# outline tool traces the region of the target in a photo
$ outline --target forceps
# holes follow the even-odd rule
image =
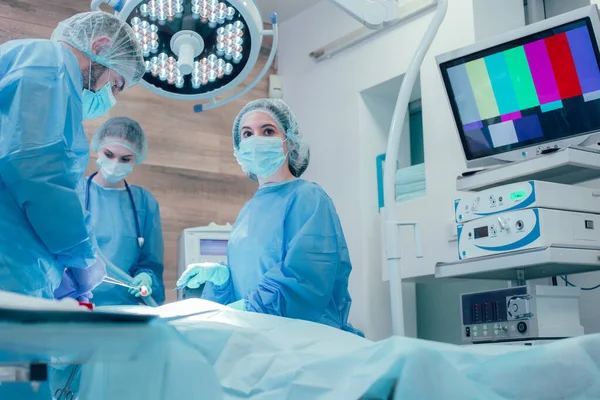
[[[140,287],[133,286],[114,278],[107,276],[103,279],[103,282],[120,286],[128,288],[133,289],[139,290],[142,296],[146,296],[148,293],[148,289],[144,286],[138,286]]]
[[[54,396],[56,400],[74,400],[75,394],[70,388],[73,380],[76,374],[79,369],[80,365],[75,365],[72,370],[67,381],[66,382],[64,387],[56,390]]]

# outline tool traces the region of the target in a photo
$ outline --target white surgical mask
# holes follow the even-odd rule
[[[104,180],[109,183],[116,183],[121,181],[125,179],[133,170],[133,164],[129,163],[118,163],[105,157],[101,155],[97,159],[96,163]]]

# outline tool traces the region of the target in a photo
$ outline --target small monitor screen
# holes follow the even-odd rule
[[[528,36],[457,59],[439,64],[467,160],[471,160],[494,155],[530,146],[585,134],[600,130],[600,83],[599,54],[590,19],[586,18]]]
[[[227,256],[227,247],[228,241],[226,240],[202,239],[200,239],[200,256]]]
[[[474,229],[474,238],[476,239],[488,237],[489,234],[487,226],[483,226]]]

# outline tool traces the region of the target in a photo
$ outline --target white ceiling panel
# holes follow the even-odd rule
[[[264,22],[270,22],[270,16],[271,12],[276,12],[278,16],[278,21],[282,22],[292,17],[323,0],[255,0],[261,12]]]

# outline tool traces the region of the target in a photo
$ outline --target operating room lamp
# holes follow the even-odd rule
[[[266,74],[274,59],[278,43],[278,27],[276,13],[271,14],[272,30],[265,30],[257,5],[251,0],[92,0],[90,9],[97,11],[103,2],[113,8],[116,16],[132,26],[143,49],[146,71],[140,85],[161,96],[178,100],[191,100],[209,102],[196,105],[193,109],[198,112],[218,107],[234,100],[251,90]],[[264,36],[273,36],[273,43],[268,60],[258,75],[241,90],[236,90],[250,74],[257,63]]]
[[[126,21],[134,28],[143,47],[147,71],[141,84],[151,91],[163,96],[175,99],[205,101],[210,103],[194,106],[197,112],[217,107],[234,100],[245,94],[263,78],[273,61],[278,43],[278,30],[276,14],[271,14],[272,30],[264,30],[259,11],[253,0],[92,0],[92,10],[98,10],[101,3],[105,3],[112,7],[118,17]],[[417,222],[399,222],[395,205],[395,173],[402,130],[411,94],[424,59],[446,15],[449,0],[437,0],[436,10],[428,28],[404,76],[394,111],[388,139],[384,172],[384,237],[386,248],[387,267],[389,271],[393,334],[405,335],[400,265],[400,226],[409,225],[414,227],[418,258],[423,256],[420,252],[420,234]],[[370,29],[381,29],[394,24],[405,17],[402,11],[406,0],[330,0],[352,17]],[[253,81],[240,91],[232,92],[250,73],[256,64],[263,38],[273,35],[273,45],[267,63]],[[228,97],[217,100],[222,94]]]

